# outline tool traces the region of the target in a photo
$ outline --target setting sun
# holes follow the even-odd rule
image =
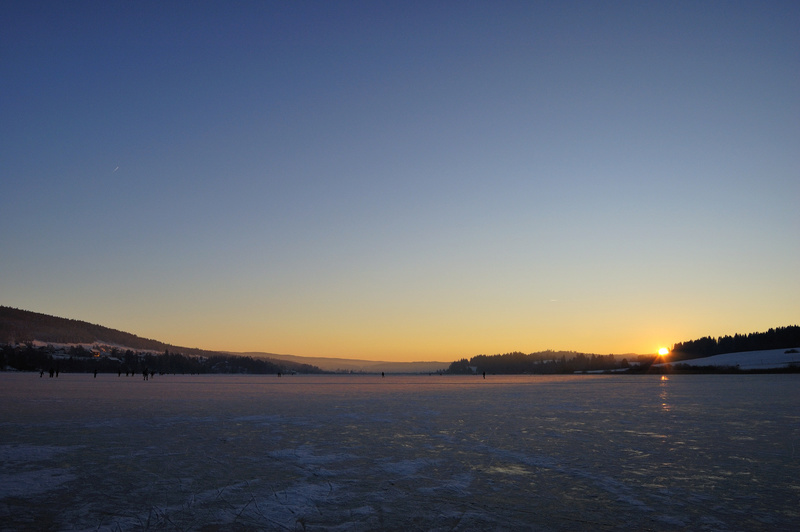
[[[659,347],[658,354],[659,356],[663,356],[668,354],[669,353],[669,349],[664,347],[660,348]]]

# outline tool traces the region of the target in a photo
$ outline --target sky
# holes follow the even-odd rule
[[[592,353],[656,353],[657,348],[700,337],[753,332],[800,322],[800,2],[205,2],[46,2],[9,0],[0,3],[0,304],[99,324],[183,347],[394,361],[449,360],[514,351],[571,350]]]

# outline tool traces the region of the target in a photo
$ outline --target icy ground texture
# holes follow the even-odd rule
[[[563,377],[341,376],[157,376],[151,380],[113,375],[65,375],[52,379],[29,373],[0,373],[0,530],[776,530],[795,530],[800,517],[800,375],[569,376]]]

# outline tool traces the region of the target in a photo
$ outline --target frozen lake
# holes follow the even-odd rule
[[[605,530],[795,530],[800,518],[800,375],[561,376],[465,377],[449,376],[156,376],[151,380],[106,374],[62,374],[56,379],[29,373],[0,373],[0,530]]]

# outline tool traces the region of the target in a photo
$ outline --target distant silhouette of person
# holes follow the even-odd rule
[[[44,373],[44,372],[43,368],[41,371],[40,369],[40,378],[42,378]]]
[[[59,368],[57,364],[55,372],[55,377],[57,378],[59,375]]]
[[[49,370],[49,377],[53,379],[55,371],[53,367],[52,366]]]
[[[94,378],[98,377],[97,376],[97,369],[94,369]]]
[[[118,369],[118,377],[121,377],[121,369]]]
[[[386,377],[385,376],[384,372],[381,372],[381,373],[382,378]]]
[[[152,370],[150,372],[150,377],[153,378],[155,374],[155,372],[156,371]]]
[[[143,380],[147,381],[149,373],[147,368],[146,367],[143,371]]]
[[[483,379],[487,378],[486,377],[486,373],[487,372],[483,371]]]

